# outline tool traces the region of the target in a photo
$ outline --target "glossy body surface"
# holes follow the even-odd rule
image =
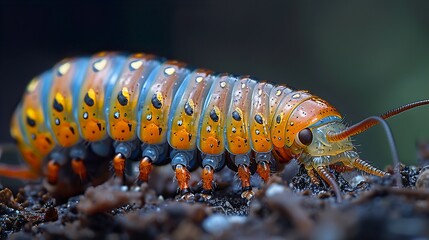
[[[354,161],[358,159],[348,138],[331,144],[325,138],[327,131],[339,131],[344,129],[340,114],[325,101],[306,91],[297,91],[285,86],[276,86],[263,82],[258,82],[247,76],[238,77],[227,74],[214,74],[210,71],[201,69],[191,70],[182,63],[175,61],[164,61],[148,54],[134,54],[127,56],[116,53],[101,52],[91,57],[67,59],[60,62],[51,70],[36,78],[28,86],[25,94],[12,119],[11,132],[30,167],[25,173],[40,173],[43,159],[49,161],[48,177],[51,183],[55,184],[59,170],[68,160],[72,161],[73,171],[85,180],[87,176],[85,165],[89,155],[112,158],[116,174],[125,177],[125,160],[130,159],[140,159],[139,177],[140,181],[147,181],[153,164],[160,164],[171,158],[182,195],[189,197],[189,170],[198,164],[204,168],[202,177],[204,190],[208,195],[213,189],[213,172],[222,168],[227,157],[236,165],[243,190],[243,197],[249,198],[253,195],[250,184],[250,162],[258,163],[258,174],[267,181],[273,161],[286,162],[295,158],[304,164],[310,175],[314,170],[335,189],[334,183],[325,168],[334,163],[364,169]],[[7,168],[0,174],[14,176]],[[385,175],[380,171],[377,175]]]

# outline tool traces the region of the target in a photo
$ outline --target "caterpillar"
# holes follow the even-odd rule
[[[329,168],[342,172],[358,169],[380,177],[390,175],[362,160],[355,151],[350,137],[362,132],[378,123],[375,119],[368,119],[349,127],[344,126],[341,114],[326,101],[304,90],[296,90],[286,86],[257,81],[248,76],[238,76],[227,74],[217,74],[207,69],[191,69],[181,62],[163,60],[152,55],[139,53],[127,56],[113,52],[102,52],[89,57],[80,57],[61,60],[51,69],[34,78],[28,85],[21,101],[13,114],[11,124],[11,134],[27,164],[16,168],[0,164],[0,175],[24,179],[33,179],[41,176],[46,162],[46,179],[51,185],[59,182],[59,171],[70,161],[71,169],[82,181],[88,178],[87,164],[97,158],[110,158],[117,177],[125,178],[125,164],[130,159],[139,159],[138,181],[147,182],[154,165],[170,162],[174,170],[182,198],[187,199],[194,197],[189,187],[190,171],[199,165],[202,169],[202,194],[209,199],[214,188],[214,173],[222,169],[227,161],[232,162],[240,180],[243,198],[251,199],[254,193],[250,184],[251,164],[256,163],[256,172],[266,183],[270,176],[270,165],[274,162],[286,163],[295,158],[304,166],[313,183],[320,184],[320,178],[329,185],[340,200],[340,190]],[[427,104],[429,100],[422,100],[398,108],[381,115],[382,120],[414,107]]]

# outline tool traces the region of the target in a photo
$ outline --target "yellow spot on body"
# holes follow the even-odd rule
[[[280,96],[282,92],[279,90],[276,91],[276,96]]]
[[[162,105],[163,106],[164,105],[163,100],[163,96],[161,92],[157,92],[156,95],[157,98]]]
[[[226,85],[226,82],[224,81],[223,80],[220,84],[220,85],[223,89]]]
[[[193,100],[191,99],[189,99],[188,102],[189,106],[193,109],[195,108],[195,104]]]
[[[140,68],[143,64],[143,61],[139,60],[135,61],[134,61],[130,63],[130,67],[134,70],[136,70]]]
[[[197,76],[195,80],[198,84],[199,83],[203,81],[203,77],[199,76],[198,77]]]
[[[72,65],[68,62],[63,63],[61,66],[58,67],[58,71],[60,74],[61,75],[65,75],[69,70],[71,66]]]
[[[57,92],[55,96],[55,99],[59,104],[64,105],[64,98],[62,94],[58,92]]]
[[[164,73],[169,76],[175,73],[176,69],[173,67],[167,67],[166,69],[165,67]]]
[[[31,80],[27,87],[27,91],[29,92],[33,92],[36,88],[39,82],[39,80],[38,79],[35,79]]]
[[[122,94],[128,101],[130,97],[130,95],[127,87],[123,87],[122,90]]]
[[[93,67],[98,71],[102,71],[105,67],[107,64],[107,60],[105,59],[101,59],[99,60],[95,62],[94,61]]]
[[[36,112],[33,110],[35,109],[29,108],[26,110],[26,114],[30,119],[35,120],[36,118]]]
[[[88,91],[88,96],[92,99],[94,100],[96,95],[95,90],[94,92],[93,88],[90,88]]]

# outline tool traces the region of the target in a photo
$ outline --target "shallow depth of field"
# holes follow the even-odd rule
[[[186,62],[193,67],[202,67],[221,72],[253,76],[258,79],[308,90],[326,100],[342,113],[346,122],[351,125],[371,115],[378,115],[390,109],[416,100],[429,98],[429,1],[358,1],[354,2],[282,1],[261,2],[255,1],[210,1],[163,2],[143,1],[117,2],[102,1],[80,2],[34,1],[20,2],[5,0],[0,3],[0,93],[0,148],[12,142],[9,132],[9,122],[13,110],[19,102],[28,82],[63,58],[91,54],[101,51],[145,52]],[[302,167],[293,162],[275,174],[266,185],[255,175],[251,180],[257,195],[250,201],[240,199],[240,189],[236,173],[226,168],[216,175],[217,190],[212,199],[206,201],[199,195],[201,170],[192,173],[192,187],[196,198],[187,202],[176,199],[177,185],[169,165],[155,169],[148,184],[124,186],[116,179],[112,178],[69,196],[69,192],[80,182],[68,183],[65,188],[49,186],[43,181],[28,183],[0,177],[0,238],[82,239],[86,238],[155,239],[224,239],[273,237],[299,239],[417,239],[429,237],[429,172],[426,167],[429,163],[429,107],[420,107],[388,120],[395,138],[401,163],[400,176],[402,187],[398,187],[395,176],[380,178],[357,172],[342,174],[333,173],[342,190],[343,202],[338,203],[327,184],[313,185]],[[392,158],[383,129],[378,126],[352,139],[361,157],[376,166],[393,174]],[[0,163],[19,164],[17,153],[2,153]],[[107,163],[97,169],[109,173],[110,169]]]

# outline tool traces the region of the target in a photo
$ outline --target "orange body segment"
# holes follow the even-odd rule
[[[72,81],[76,80],[74,76],[79,74],[76,72],[85,71],[82,69],[76,69],[80,66],[76,66],[76,61],[71,59],[65,59],[57,64],[54,68],[54,78],[48,99],[48,106],[45,108],[48,113],[48,118],[55,141],[61,146],[65,147],[69,147],[77,143],[80,138],[77,125],[73,117],[73,104]]]
[[[118,61],[117,54],[101,52],[93,56],[90,61],[84,82],[83,82],[79,96],[78,106],[78,112],[77,116],[79,120],[80,130],[83,139],[93,142],[102,140],[107,136],[106,131],[106,121],[104,108],[106,91],[108,87],[112,84],[111,81],[117,79],[117,68],[120,68]]]
[[[266,83],[258,83],[255,87],[252,98],[252,104],[250,112],[250,116],[261,116],[261,121],[251,117],[249,124],[249,130],[251,138],[251,142],[252,150],[258,152],[267,152],[271,151],[272,147],[271,137],[270,132],[270,126],[271,122],[269,116],[270,109],[269,100],[270,93],[273,87],[273,85]],[[268,119],[265,118],[268,117]]]
[[[171,111],[171,120],[169,124],[169,143],[173,148],[183,150],[192,150],[196,148],[196,142],[198,131],[198,124],[200,120],[205,99],[212,84],[213,80],[209,70],[198,69],[186,79],[176,95],[176,99],[173,103]]]
[[[209,99],[206,99],[206,103],[204,107],[203,115],[200,121],[200,128],[198,146],[199,150],[206,154],[219,155],[225,151],[225,144],[224,131],[226,110],[225,110],[230,102],[231,94],[236,78],[231,77],[228,75],[221,75],[214,82],[210,91]]]
[[[248,124],[250,120],[249,118],[254,116],[249,116],[249,110],[251,106],[251,100],[253,91],[257,81],[252,80],[247,77],[245,77],[235,82],[232,93],[232,97],[228,112],[226,116],[226,142],[227,150],[231,153],[235,155],[248,153],[251,149],[250,137],[250,133],[248,131]]]
[[[188,70],[184,68],[184,64],[174,61],[169,61],[162,65],[153,80],[147,88],[143,92],[144,96],[141,107],[142,105],[140,120],[140,126],[139,137],[142,142],[150,144],[161,144],[166,142],[167,140],[166,136],[168,123],[168,117],[173,98],[177,90],[184,78],[189,72]]]
[[[157,63],[154,59],[154,55],[138,54],[134,54],[127,59],[125,66],[111,93],[108,111],[108,132],[110,137],[118,141],[129,141],[135,139],[137,135],[137,110],[139,97],[142,87]]]

